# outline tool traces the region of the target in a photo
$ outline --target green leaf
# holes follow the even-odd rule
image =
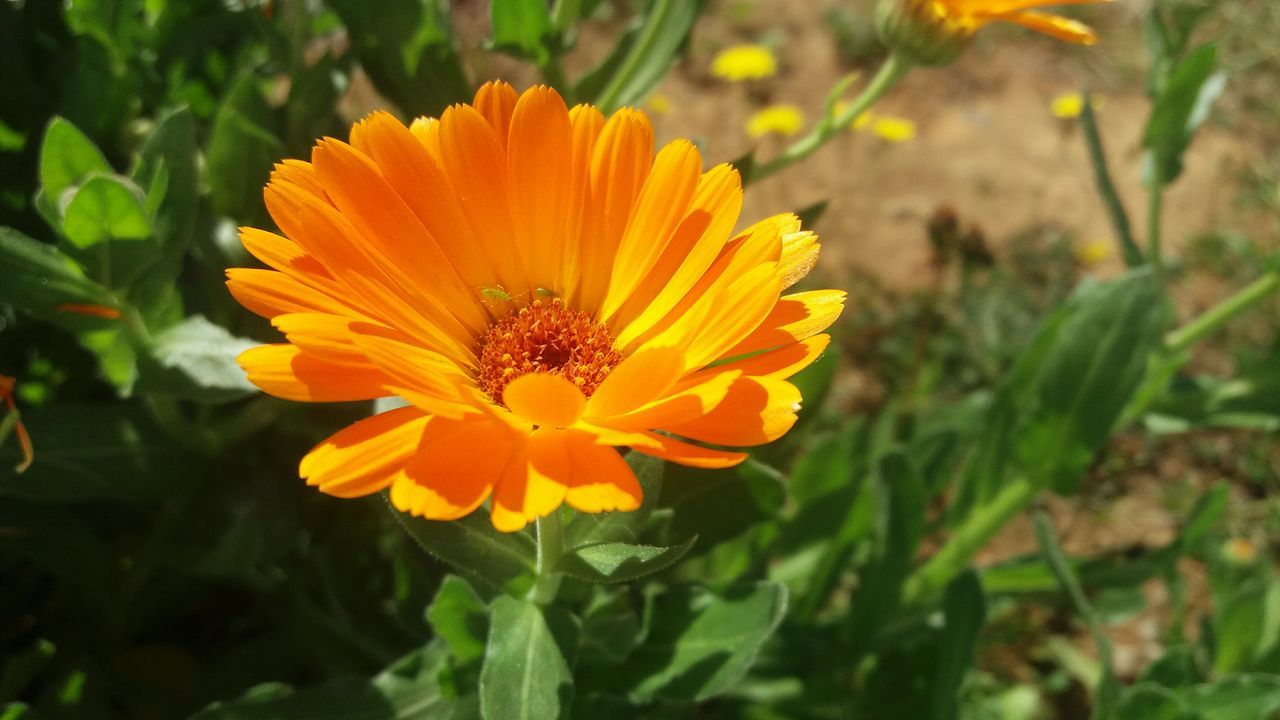
[[[268,128],[273,126],[272,116],[260,89],[258,79],[251,74],[244,74],[231,88],[223,99],[215,116],[206,153],[206,177],[213,209],[216,214],[229,216],[246,223],[264,219],[262,189],[267,181],[273,164],[284,152],[284,145]]]
[[[17,456],[10,457],[10,444],[0,445],[0,496],[14,496],[40,500],[151,499],[175,496],[201,476],[190,467],[190,459],[149,415],[134,405],[119,403],[86,405],[59,403],[23,411],[22,417],[32,437],[36,450],[35,462],[24,474],[12,472]]]
[[[1158,95],[1143,138],[1143,144],[1151,153],[1152,167],[1147,168],[1147,183],[1171,184],[1181,174],[1183,167],[1182,158],[1196,131],[1208,116],[1214,103],[1225,87],[1226,73],[1217,72],[1217,48],[1212,44],[1205,44],[1196,49],[1177,65]]]
[[[207,402],[234,400],[258,392],[257,388],[248,381],[243,370],[236,362],[236,356],[259,343],[232,335],[228,331],[198,315],[193,315],[157,336],[151,348],[151,356],[142,366],[141,388],[148,392]]]
[[[483,657],[488,630],[488,613],[484,603],[466,581],[454,575],[446,575],[426,613],[426,617],[437,635],[443,639],[459,663],[465,664]]]
[[[1186,703],[1177,697],[1175,693],[1158,685],[1144,683],[1135,686],[1127,691],[1117,704],[1111,718],[1113,720],[1188,720],[1188,709]]]
[[[530,59],[540,64],[546,62],[550,54],[546,44],[553,31],[547,0],[492,0],[491,5],[492,46],[496,49],[520,57]]]
[[[35,240],[12,228],[0,227],[0,276],[5,279],[0,285],[0,302],[7,303],[22,311],[54,323],[73,323],[75,327],[103,327],[105,320],[60,311],[58,307],[69,304],[88,304],[112,307],[115,301],[107,290],[97,283],[87,278],[78,263],[52,245]]]
[[[1220,676],[1249,669],[1252,662],[1265,647],[1260,647],[1270,594],[1265,586],[1251,583],[1231,597],[1219,610],[1214,622],[1214,636],[1217,643],[1214,652],[1213,671]]]
[[[779,583],[762,582],[717,592],[695,587],[673,588],[654,597],[648,635],[626,660],[626,671],[619,679],[638,699],[704,700],[727,690],[751,667],[760,648],[772,634],[784,616],[787,598],[786,588]]]
[[[314,63],[298,69],[291,80],[289,98],[286,104],[286,137],[289,146],[293,152],[306,152],[317,137],[332,134],[338,122],[336,115],[336,105],[349,84],[349,78],[344,74],[338,61],[330,54],[326,54]]]
[[[1228,677],[1209,685],[1200,686],[1182,691],[1180,695],[1202,720],[1271,720],[1280,710],[1280,677],[1274,675],[1247,674]]]
[[[697,539],[696,534],[683,543],[670,547],[662,547],[621,543],[604,543],[579,547],[563,555],[555,569],[584,581],[601,584],[627,582],[665,569],[683,557],[695,543]]]
[[[662,489],[661,505],[672,509],[674,514],[668,536],[672,538],[686,538],[697,535],[702,539],[697,552],[706,551],[723,541],[741,534],[762,520],[774,517],[781,507],[785,494],[781,475],[776,470],[753,459],[749,459],[741,465],[729,470],[704,470],[671,465],[667,467]]]
[[[574,96],[585,99],[593,97],[603,112],[610,113],[622,107],[641,103],[663,78],[688,40],[693,24],[704,5],[703,0],[650,0],[643,14],[618,43],[612,53],[596,68],[582,78],[576,88]]]
[[[65,208],[63,222],[63,233],[68,242],[64,249],[87,269],[96,281],[109,288],[124,289],[156,262],[158,245],[143,194],[132,182],[116,176],[98,175],[90,178],[77,188]]]
[[[56,116],[47,125],[41,149],[39,171],[42,192],[56,205],[60,197],[67,189],[80,183],[90,175],[111,173],[113,169],[97,146],[82,132],[66,119]]]
[[[643,495],[641,507],[631,512],[613,512],[601,514],[579,513],[567,525],[565,531],[565,542],[568,549],[607,542],[634,543],[640,539],[642,531],[658,502],[661,491],[666,464],[663,460],[633,451],[627,455],[626,460],[639,482]]]
[[[463,720],[476,716],[475,700],[450,698],[441,682],[442,675],[447,672],[448,651],[441,642],[434,642],[407,655],[373,678],[343,678],[312,688],[281,694],[278,686],[251,689],[242,699],[215,703],[194,716],[190,720],[280,720],[286,718],[305,718],[312,720]]]
[[[515,596],[521,595],[533,585],[536,562],[536,547],[531,537],[523,533],[499,533],[482,513],[475,513],[455,521],[432,521],[402,513],[388,503],[388,507],[407,532],[429,553],[452,566],[467,577],[494,589],[503,590]]]
[[[567,716],[574,695],[573,673],[579,630],[573,617],[556,607],[542,608],[529,601],[503,596],[493,601],[490,631],[480,678],[481,715],[488,720],[549,719]]]
[[[601,664],[616,664],[624,661],[638,644],[641,628],[639,618],[628,600],[628,593],[624,590],[611,594],[598,594],[593,602],[583,614],[582,649],[582,664],[588,667]]]
[[[968,571],[951,582],[946,589],[943,604],[944,627],[940,638],[934,679],[931,688],[933,720],[952,720],[959,717],[959,692],[968,672],[974,665],[982,629],[986,618],[986,603],[981,583],[974,571]]]
[[[370,77],[378,91],[394,102],[408,115],[438,116],[451,103],[470,101],[472,93],[464,73],[452,30],[448,0],[386,0],[372,4],[364,0],[328,0],[328,4],[341,18],[347,29],[362,68]]]
[[[163,327],[157,322],[178,300],[174,285],[194,236],[200,196],[195,124],[192,114],[185,106],[164,114],[141,148],[138,164],[132,175],[134,182],[147,190],[147,203],[154,222],[159,251],[153,266],[139,284],[139,291],[134,293],[139,307],[152,327]],[[180,306],[176,314],[181,317]]]

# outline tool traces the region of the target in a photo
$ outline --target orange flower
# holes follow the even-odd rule
[[[34,460],[34,451],[30,437],[20,418],[13,396],[16,380],[11,377],[0,375],[0,398],[5,404],[8,417],[12,418],[13,427],[18,440],[23,459],[16,468],[16,472],[21,473],[28,469]],[[0,440],[8,433],[0,433]],[[6,424],[1,419],[0,424]]]
[[[247,249],[273,269],[229,269],[229,288],[242,305],[272,320],[289,342],[250,349],[239,357],[251,381],[270,394],[298,401],[357,401],[396,395],[410,404],[362,420],[330,437],[302,459],[299,473],[323,492],[345,498],[390,489],[390,500],[399,509],[433,519],[460,519],[487,501],[494,527],[512,532],[566,503],[580,511],[634,510],[642,491],[617,447],[696,467],[729,467],[744,460],[745,453],[705,446],[742,447],[771,442],[792,427],[802,397],[786,379],[818,357],[830,339],[820,333],[838,317],[845,294],[831,290],[779,295],[814,267],[819,245],[793,215],[773,217],[734,234],[743,196],[738,172],[724,164],[702,173],[700,154],[687,140],[671,142],[654,155],[652,127],[642,113],[626,108],[607,118],[590,105],[568,109],[554,90],[539,86],[519,95],[506,84],[486,84],[471,105],[458,105],[407,128],[388,113],[375,113],[353,127],[349,144],[328,137],[317,144],[309,162],[290,160],[278,166],[265,192],[267,207],[284,235],[244,227],[241,237]]]
[[[960,54],[971,38],[980,29],[991,22],[1006,22],[1016,24],[1068,42],[1087,45],[1095,44],[1098,38],[1092,29],[1080,22],[1061,16],[1038,12],[1041,7],[1101,3],[1113,0],[881,0],[878,13],[881,33],[888,45],[914,61],[926,65],[946,64]]]

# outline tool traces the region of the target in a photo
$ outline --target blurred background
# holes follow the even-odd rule
[[[0,375],[16,378],[13,396],[36,453],[25,473],[15,435],[0,444],[0,718],[184,718],[247,693],[269,700],[340,678],[367,678],[439,633],[424,613],[448,568],[413,545],[376,497],[353,502],[327,499],[297,479],[296,460],[320,439],[370,408],[288,404],[253,394],[228,358],[274,332],[235,304],[222,286],[224,268],[254,264],[235,239],[237,225],[270,226],[260,194],[274,161],[306,156],[318,136],[345,137],[351,122],[379,108],[409,119],[466,99],[483,80],[504,79],[521,89],[556,73],[583,79],[578,100],[590,100],[591,74],[653,2],[592,1],[552,57],[493,26],[489,2],[424,0],[4,0],[0,10]],[[1134,219],[1146,216],[1142,144],[1150,106],[1149,1],[1127,0],[1070,13],[1097,28],[1098,47],[1074,47],[1008,26],[984,31],[954,67],[915,71],[862,121],[804,161],[747,188],[744,220],[798,211],[821,236],[824,252],[812,285],[851,290],[828,357],[804,378],[807,410],[794,434],[756,459],[787,474],[836,437],[898,446],[923,468],[952,466],[974,440],[972,427],[1039,328],[1082,281],[1118,277],[1125,269],[1078,122],[1080,93],[1090,93],[1119,196]],[[1132,684],[1179,647],[1211,647],[1198,680],[1280,670],[1280,587],[1273,582],[1274,541],[1280,536],[1280,303],[1274,296],[1199,347],[1150,407],[1102,445],[1079,483],[1042,501],[1066,555],[1076,559],[1112,657],[1101,664],[1097,638],[1063,593],[1016,569],[1040,548],[1030,518],[1017,517],[976,555],[987,597],[985,626],[955,712],[966,718],[1086,718],[1101,672]],[[663,141],[692,137],[708,164],[772,157],[823,118],[828,91],[850,72],[868,79],[884,56],[867,0],[714,0],[696,5],[666,74],[634,95]],[[1215,41],[1227,85],[1164,198],[1167,283],[1178,318],[1191,319],[1265,273],[1280,239],[1280,5],[1269,0],[1224,0],[1195,6],[1194,38]],[[748,491],[696,500],[663,491],[703,539],[666,581],[762,577],[816,540],[787,535],[805,499],[757,478]],[[156,243],[145,266],[122,251],[106,277],[59,194],[73,184],[59,168],[97,167],[130,193],[140,232],[115,215],[102,223],[110,237]],[[767,669],[729,700],[680,707],[686,717],[925,717],[851,710],[831,687],[816,692],[812,714],[770,682],[788,674]],[[731,83],[710,70],[720,51],[745,43],[766,46],[777,59],[772,76]],[[932,483],[920,558],[938,550],[949,491]],[[855,552],[822,597],[821,606],[849,604],[863,560]],[[202,717],[320,717],[319,711],[252,711],[253,702],[207,709]],[[35,244],[63,247],[97,285],[57,272]],[[1213,520],[1188,541],[1185,520],[1209,504]],[[787,122],[752,124],[759,111],[780,106]],[[1267,718],[1259,709],[1203,718]],[[66,290],[55,310],[35,301]],[[660,704],[642,710],[658,718],[677,711]],[[459,671],[454,692],[475,682]]]

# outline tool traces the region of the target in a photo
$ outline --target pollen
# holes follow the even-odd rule
[[[518,377],[535,372],[558,374],[573,382],[588,398],[622,359],[607,328],[586,312],[569,308],[559,297],[547,301],[539,299],[491,324],[480,340],[478,381],[481,388],[496,402],[500,403],[505,386]]]

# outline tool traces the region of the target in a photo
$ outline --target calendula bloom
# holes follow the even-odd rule
[[[789,104],[778,104],[766,107],[756,112],[749,118],[746,128],[748,135],[753,138],[758,138],[771,134],[789,136],[797,133],[804,127],[804,117],[802,111],[797,106]]]
[[[1004,22],[1016,24],[1068,42],[1087,45],[1096,43],[1097,37],[1093,30],[1082,23],[1062,16],[1039,12],[1039,8],[1064,5],[1091,4],[1112,0],[881,0],[876,14],[882,37],[889,47],[913,62],[924,65],[939,65],[951,62],[962,52],[975,33],[989,23]]]
[[[16,468],[16,472],[22,473],[34,462],[34,449],[28,432],[22,422],[13,396],[17,381],[11,377],[0,375],[0,398],[5,406],[5,414],[0,416],[0,426],[11,426],[16,436],[22,455],[22,459]],[[0,433],[1,440],[8,433]]]
[[[791,428],[802,398],[787,378],[819,357],[830,339],[821,333],[841,312],[843,292],[821,291],[781,294],[815,266],[819,245],[793,215],[776,216],[734,233],[743,198],[739,174],[727,164],[703,172],[698,149],[681,139],[654,153],[652,126],[641,112],[625,108],[607,118],[590,105],[568,109],[554,90],[537,86],[519,96],[508,84],[487,84],[473,101],[407,127],[387,113],[375,113],[353,127],[349,143],[326,138],[315,146],[310,162],[284,161],[265,189],[266,206],[284,234],[244,227],[242,243],[272,269],[231,269],[228,286],[242,305],[272,320],[288,342],[250,349],[239,358],[251,381],[270,394],[301,402],[358,401],[397,395],[408,405],[361,420],[321,443],[301,460],[300,474],[326,494],[349,498],[388,489],[392,504],[412,514],[444,520],[466,516],[487,501],[493,526],[513,532],[565,503],[585,513],[636,509],[642,492],[619,447],[694,467],[729,467],[746,458],[739,448],[770,442]]]
[[[755,44],[743,44],[729,47],[719,52],[712,61],[711,72],[714,76],[734,82],[771,77],[777,73],[777,62],[773,51],[766,46]]]
[[[1062,119],[1074,119],[1079,118],[1083,111],[1084,99],[1080,93],[1076,92],[1061,94],[1052,100],[1050,108],[1052,114],[1056,117]],[[1095,95],[1090,95],[1090,103],[1095,109],[1101,107],[1104,103],[1102,97]]]

